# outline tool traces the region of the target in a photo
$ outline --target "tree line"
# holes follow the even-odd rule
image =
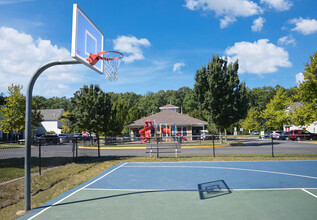
[[[233,127],[241,127],[247,130],[266,130],[281,129],[283,124],[290,123],[297,125],[305,125],[317,120],[317,90],[317,52],[308,59],[304,73],[305,79],[299,86],[291,88],[284,88],[278,85],[274,87],[266,86],[249,89],[244,82],[240,82],[238,75],[239,62],[229,63],[227,59],[214,55],[207,65],[196,71],[194,88],[182,87],[177,90],[161,90],[157,92],[148,92],[142,95],[131,92],[121,93],[106,93],[97,85],[85,85],[79,90],[75,92],[73,98],[33,96],[34,109],[52,109],[61,108],[67,111],[61,118],[64,122],[64,132],[83,131],[89,131],[101,135],[114,135],[127,134],[128,130],[124,125],[146,116],[159,112],[159,107],[170,104],[180,107],[178,111],[196,118],[209,122],[208,129],[213,132],[221,132],[227,128],[229,132],[233,132]],[[5,97],[3,93],[0,94],[0,101],[2,106],[0,113],[2,117],[6,114],[3,109],[9,108],[13,98],[10,90],[16,86],[12,85],[9,89],[9,97]],[[295,102],[302,102],[301,107],[291,111],[289,107]],[[4,119],[0,123],[0,129],[4,130]]]

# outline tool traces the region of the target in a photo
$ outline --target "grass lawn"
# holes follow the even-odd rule
[[[32,175],[32,183],[31,187],[32,201],[32,208],[39,206],[63,193],[64,192],[77,186],[85,182],[111,167],[122,162],[165,162],[188,161],[249,161],[272,160],[317,160],[317,154],[279,154],[272,158],[270,154],[255,154],[253,155],[218,155],[215,158],[209,155],[179,155],[178,159],[172,155],[158,158],[140,157],[103,157],[96,161],[90,162],[82,162],[72,163],[62,166],[55,167],[47,170],[40,175],[36,174]],[[24,209],[24,178],[0,185],[0,219],[15,219],[19,217],[16,213]],[[18,170],[23,171],[23,167],[18,167],[16,171]]]

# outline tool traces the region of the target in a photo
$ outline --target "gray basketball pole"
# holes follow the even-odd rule
[[[25,203],[25,211],[27,211],[31,210],[31,140],[32,142],[31,135],[32,133],[31,128],[31,124],[32,102],[32,95],[33,89],[35,82],[41,73],[45,71],[47,69],[53,66],[60,65],[76,64],[80,64],[82,63],[78,61],[73,59],[69,59],[67,60],[58,60],[49,62],[40,67],[34,74],[31,79],[28,85],[26,97],[26,104],[25,127],[25,159],[24,163],[25,173],[25,189],[24,193],[25,199],[24,197]]]

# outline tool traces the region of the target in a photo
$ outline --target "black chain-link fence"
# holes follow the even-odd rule
[[[181,145],[181,154],[206,154],[214,157],[220,154],[270,154],[273,158],[275,154],[288,153],[316,153],[316,148],[309,148],[292,146],[297,142],[291,141],[271,140],[273,139],[261,140],[256,137],[244,137],[211,135],[199,136],[188,136],[184,137],[178,136],[164,136],[148,138],[145,143],[138,137],[131,138],[126,136],[101,138],[99,140],[99,145],[96,138],[84,137],[60,140],[48,137],[33,140],[31,151],[31,172],[41,174],[42,170],[63,165],[74,162],[94,160],[99,157],[116,156],[128,156],[149,155],[146,150],[146,146],[149,144],[163,143],[161,144],[176,143]],[[20,178],[24,176],[24,161],[25,153],[24,140],[17,142],[0,142],[0,184],[15,179]]]

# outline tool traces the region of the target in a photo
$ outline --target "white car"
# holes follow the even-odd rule
[[[273,139],[280,139],[280,137],[283,133],[283,131],[273,131],[272,136]]]

